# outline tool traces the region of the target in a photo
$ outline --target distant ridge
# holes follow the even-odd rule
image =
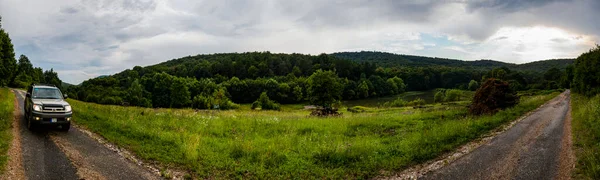
[[[574,63],[574,59],[559,59],[543,60],[522,64],[507,63],[493,60],[481,60],[469,61],[445,58],[418,56],[412,55],[396,54],[384,52],[370,51],[361,51],[359,52],[342,52],[332,53],[331,55],[340,58],[352,60],[358,62],[366,62],[375,63],[380,66],[389,67],[397,66],[420,67],[437,66],[460,67],[468,67],[486,69],[492,69],[502,67],[509,67],[509,68],[521,71],[528,71],[543,72],[554,67],[561,69],[563,69],[570,64]]]

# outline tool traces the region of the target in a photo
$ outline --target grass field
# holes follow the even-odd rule
[[[364,113],[356,113],[344,112],[344,116],[337,118],[322,118],[308,117],[309,111],[301,110],[299,105],[284,106],[284,111],[251,111],[243,107],[239,110],[223,111],[196,111],[189,109],[156,109],[99,105],[73,100],[69,100],[74,109],[74,123],[84,126],[122,147],[129,149],[143,159],[160,162],[165,165],[185,168],[191,172],[193,176],[203,178],[254,178],[268,179],[272,178],[299,179],[331,178],[335,179],[350,178],[368,178],[397,171],[407,167],[436,157],[478,137],[483,134],[517,118],[556,96],[558,92],[545,95],[529,96],[523,97],[518,106],[500,112],[493,116],[470,117],[466,115],[467,110],[464,104],[445,105],[437,104],[425,109],[399,108],[380,109],[376,108]]]
[[[600,179],[600,118],[600,95],[593,98],[589,98],[578,94],[573,94],[571,103],[572,107],[572,129],[575,149],[577,160],[576,171],[578,179]]]
[[[14,100],[15,96],[9,89],[5,88],[0,88],[0,171],[4,170],[8,159],[7,151],[8,151],[12,139],[12,135],[10,129],[13,118],[14,104]]]
[[[399,98],[404,100],[408,102],[417,99],[422,99],[426,101],[424,102],[430,103],[434,103],[434,96],[437,90],[432,90],[428,91],[411,91],[396,95],[392,96],[372,98],[356,100],[343,101],[343,105],[349,107],[358,106],[377,107],[386,102],[393,101]],[[474,91],[462,91],[461,89],[461,93],[460,100],[462,101],[466,100],[470,101],[474,94]]]

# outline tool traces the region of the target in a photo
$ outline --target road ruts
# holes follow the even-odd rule
[[[448,165],[438,170],[425,175],[422,179],[539,179],[562,179],[566,177],[559,177],[559,171],[563,168],[573,168],[571,167],[561,167],[561,150],[568,147],[563,147],[563,141],[567,141],[568,137],[565,133],[565,129],[571,127],[564,127],[569,108],[570,98],[570,91],[567,90],[505,132],[497,136],[488,143]]]
[[[70,132],[61,132],[54,130],[43,130],[31,131],[27,129],[23,108],[24,104],[25,92],[20,90],[14,90],[18,103],[20,111],[17,118],[21,123],[19,131],[21,138],[23,166],[27,179],[90,179],[161,179],[159,177],[142,167],[131,162],[114,152],[110,150],[78,129],[72,126]]]

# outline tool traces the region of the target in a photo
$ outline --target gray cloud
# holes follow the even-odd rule
[[[11,34],[17,53],[28,55],[34,64],[47,69],[54,68],[65,81],[75,83],[98,75],[111,74],[138,65],[149,65],[184,56],[205,53],[253,51],[294,52],[314,54],[350,50],[373,50],[441,57],[474,59],[489,58],[519,62],[531,61],[528,56],[542,50],[551,49],[557,52],[550,57],[571,56],[588,48],[582,41],[593,37],[597,43],[600,32],[600,24],[594,23],[600,12],[600,1],[590,0],[535,0],[531,1],[513,0],[434,1],[430,0],[413,0],[403,1],[385,0],[371,1],[365,0],[325,1],[288,0],[284,1],[244,1],[240,0],[204,1],[174,0],[169,1],[149,0],[74,0],[42,1],[0,0],[0,13],[3,17],[3,27]],[[548,40],[548,45],[540,50],[530,42],[518,42],[508,35],[495,35],[506,27],[521,28],[538,26],[563,29],[574,37],[555,36]],[[440,37],[442,39],[426,40],[428,36]]]

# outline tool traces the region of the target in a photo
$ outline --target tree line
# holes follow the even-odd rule
[[[1,27],[1,16],[0,19],[0,86],[7,86],[19,88],[26,88],[34,83],[39,83],[52,84],[60,88],[62,83],[58,76],[58,74],[52,69],[48,71],[43,71],[43,69],[38,67],[34,68],[28,57],[24,55],[20,56],[17,63],[12,42],[12,41],[8,33]]]
[[[582,54],[576,59],[574,68],[571,70],[574,74],[568,77],[572,79],[572,83],[571,85],[574,92],[590,97],[595,95],[600,94],[600,69],[599,71],[600,63],[600,46],[596,45],[596,47]]]
[[[272,102],[286,104],[304,102],[316,102],[312,94],[310,77],[319,73],[329,73],[339,84],[340,92],[338,99],[350,100],[394,95],[409,91],[421,91],[439,88],[473,90],[487,78],[501,79],[509,82],[514,90],[567,88],[565,75],[572,74],[568,69],[553,68],[543,73],[531,71],[519,71],[506,67],[495,68],[490,70],[467,67],[451,67],[442,65],[419,67],[395,66],[382,66],[368,62],[359,62],[330,55],[278,54],[267,52],[248,52],[189,56],[146,67],[137,66],[114,75],[90,79],[77,86],[66,89],[70,96],[84,101],[106,104],[124,104],[148,107],[190,107],[202,109],[222,108],[236,108],[235,103]],[[266,95],[260,101],[262,93]],[[337,93],[330,96],[336,97]]]

